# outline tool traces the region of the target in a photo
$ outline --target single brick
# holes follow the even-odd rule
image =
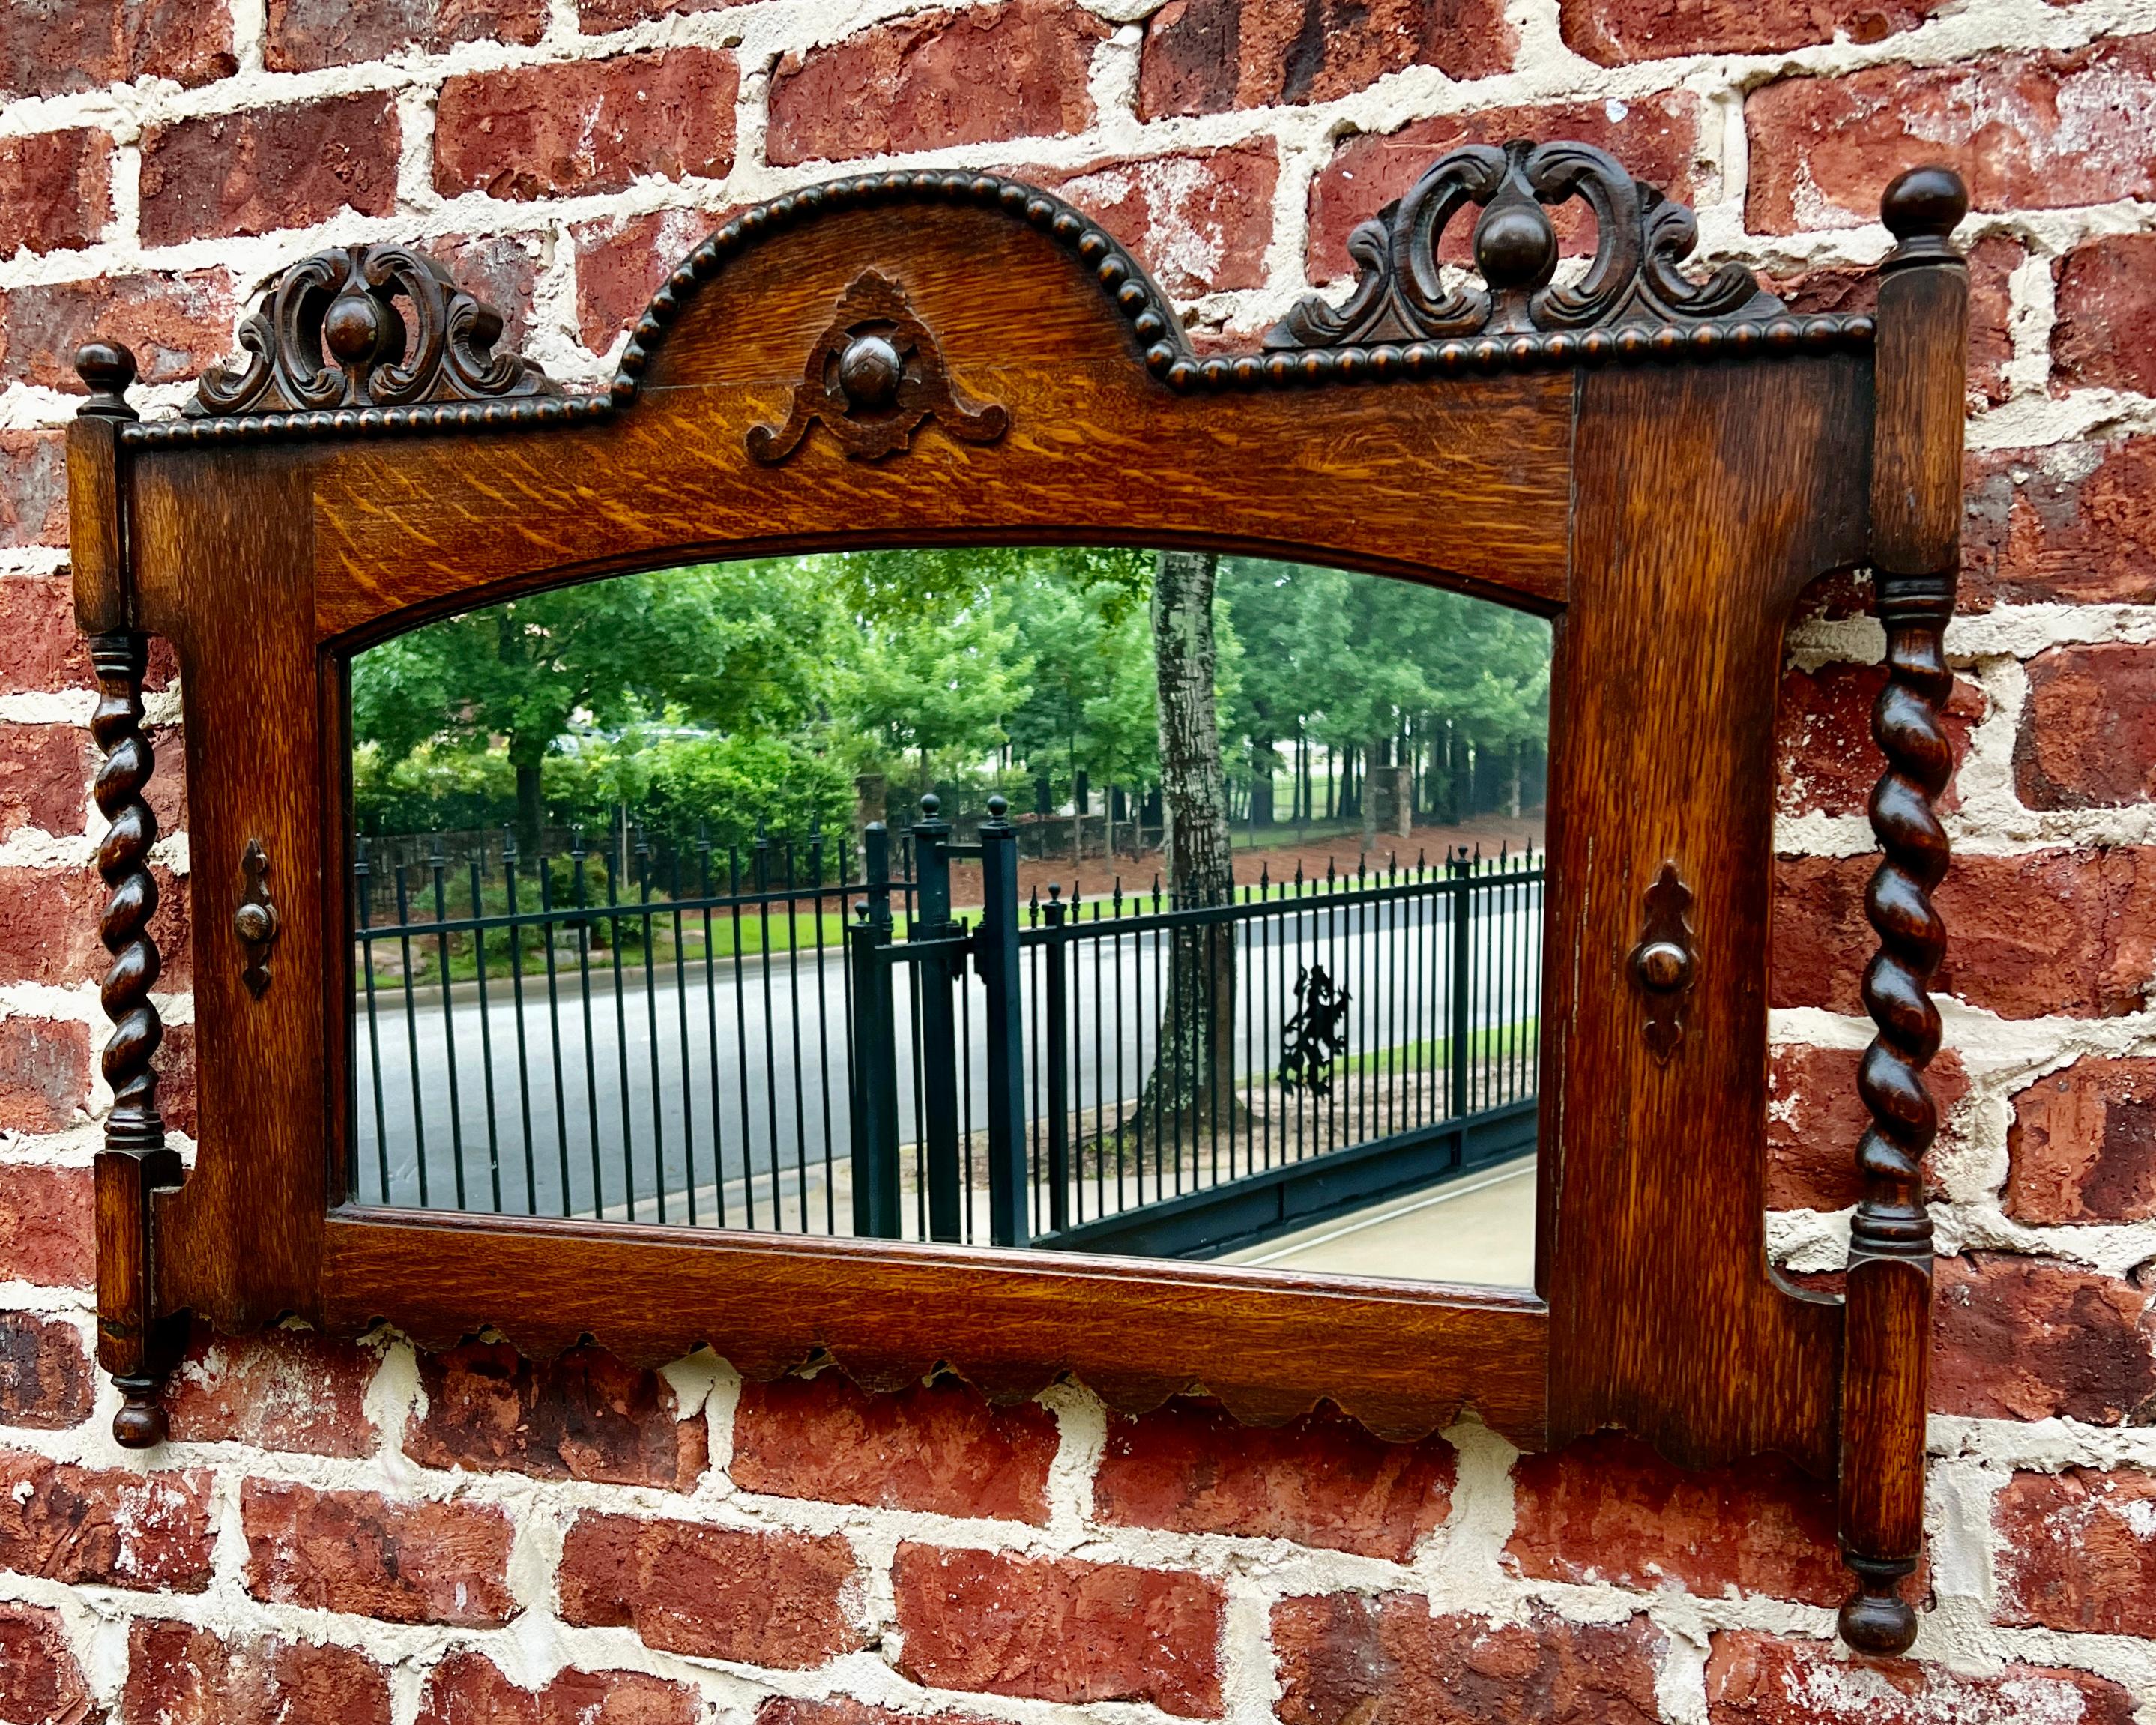
[[[1272,1430],[1244,1426],[1217,1404],[1179,1399],[1138,1419],[1111,1415],[1106,1447],[1094,1481],[1095,1514],[1104,1522],[1123,1526],[1277,1538],[1403,1562],[1449,1512],[1455,1459],[1450,1445],[1438,1437],[1412,1444],[1385,1443],[1353,1420],[1333,1411],[1311,1413]]]
[[[159,1080],[157,1095],[159,1108],[168,1130],[192,1137],[198,1127],[195,1025],[189,1024],[166,1024],[156,1063]]]
[[[603,33],[626,28],[651,18],[712,11],[742,3],[746,0],[577,0],[580,28],[586,33]]]
[[[1994,1501],[1994,1525],[1999,1537],[1997,1552],[1998,1620],[2005,1624],[2142,1637],[2156,1636],[2156,1478],[2140,1471],[2100,1471],[2071,1467],[2059,1474],[2015,1473]]]
[[[1868,45],[1922,23],[1938,9],[1943,0],[1769,0],[1749,6],[1724,0],[1686,4],[1667,0],[1560,0],[1561,31],[1568,46],[1589,59],[1612,66],[1685,55],[1773,54],[1842,38]]]
[[[2156,483],[2156,438],[2060,444],[2044,449],[1971,453],[1965,465],[1962,608],[1986,611],[1997,603],[2156,603],[2156,515],[2145,504]]]
[[[1674,198],[1687,199],[1697,135],[1697,101],[1686,92],[1675,91],[1633,100],[1501,108],[1414,121],[1390,132],[1353,134],[1344,137],[1311,185],[1308,270],[1312,282],[1329,281],[1355,273],[1346,244],[1353,228],[1377,215],[1380,207],[1404,195],[1437,158],[1464,142],[1499,146],[1515,137],[1574,139],[1609,150],[1636,177],[1664,187]],[[1557,227],[1568,252],[1591,247],[1592,225],[1578,201],[1556,209]],[[1447,259],[1465,260],[1471,254],[1472,217],[1460,215],[1451,223],[1442,248]]]
[[[96,242],[113,213],[110,191],[111,137],[101,130],[74,129],[0,137],[0,256],[11,256],[21,249],[39,254],[86,247]]]
[[[1523,1455],[1513,1466],[1517,1520],[1506,1553],[1518,1572],[1534,1579],[1610,1584],[1650,1591],[1674,1581],[1694,1594],[1764,1595],[1818,1605],[1838,1604],[1849,1591],[1836,1548],[1834,1491],[1778,1458],[1764,1455],[1726,1468],[1687,1471],[1662,1461],[1645,1443],[1608,1432],[1550,1454]]]
[[[137,1619],[130,1625],[128,1670],[116,1725],[302,1725],[302,1722],[335,1720],[341,1725],[389,1725],[393,1708],[387,1672],[362,1653],[338,1645],[269,1638],[225,1640],[212,1630],[171,1620]]]
[[[656,1372],[632,1368],[601,1348],[583,1346],[548,1362],[526,1361],[506,1344],[470,1342],[445,1353],[422,1355],[419,1372],[428,1404],[424,1415],[404,1436],[405,1454],[423,1466],[490,1471],[512,1470],[551,1479],[574,1479],[691,1490],[707,1463],[704,1420],[680,1419],[672,1387]]]
[[[0,1425],[32,1429],[58,1430],[75,1426],[90,1417],[94,1407],[96,1385],[95,1373],[79,1329],[72,1323],[23,1312],[0,1312]]]
[[[89,1168],[61,1168],[22,1163],[0,1163],[0,1281],[19,1281],[45,1286],[87,1287],[94,1282],[95,1262],[94,1178]]]
[[[93,865],[80,868],[0,868],[0,981],[25,981],[69,986],[103,976],[110,962],[96,934],[99,913],[107,895]],[[160,988],[174,993],[186,989],[191,970],[190,956],[182,944],[187,929],[185,881],[177,884],[162,865],[151,866],[161,901],[150,931],[165,959]]]
[[[819,1699],[773,1695],[759,1705],[754,1715],[755,1725],[988,1725],[986,1721],[975,1716],[939,1709],[932,1712],[901,1712],[843,1697]]]
[[[1094,119],[1088,81],[1093,49],[1110,34],[1110,25],[1068,0],[1009,0],[1006,4],[925,13],[857,33],[831,45],[783,57],[773,78],[765,156],[773,166],[857,157],[1083,131]]]
[[[2063,1416],[2101,1425],[2143,1422],[2156,1410],[2156,1296],[2125,1281],[2046,1260],[2003,1255],[1978,1254],[1939,1260],[1936,1267],[1931,1404],[1935,1411],[1984,1418],[2028,1420]]]
[[[415,1725],[696,1725],[703,1717],[699,1697],[692,1689],[645,1674],[618,1671],[591,1671],[567,1667],[539,1690],[526,1689],[514,1682],[489,1659],[475,1652],[453,1653],[429,1674]]]
[[[148,934],[158,947],[162,959],[160,989],[177,995],[192,988],[192,944],[191,933],[189,882],[186,875],[175,876],[162,865],[153,865],[151,870],[158,887],[158,908],[149,926]],[[109,962],[100,947],[80,974],[101,978]],[[86,881],[95,902],[101,905],[105,897],[103,886],[93,872]],[[182,763],[171,760],[167,768],[177,773]]]
[[[0,430],[0,547],[58,546],[67,540],[67,498],[64,433],[44,430]]]
[[[2028,807],[2048,809],[2116,807],[2147,802],[2156,789],[2156,713],[2150,706],[2156,691],[2156,646],[2134,644],[2102,644],[2054,648],[2041,653],[2027,663],[2028,693],[2014,755],[2017,790]]]
[[[210,1476],[198,1471],[141,1473],[60,1464],[39,1455],[0,1450],[0,1568],[74,1586],[95,1584],[135,1589],[200,1592],[208,1586],[213,1532],[209,1515]]]
[[[2010,1019],[2109,1016],[2140,1009],[2156,963],[2156,848],[2120,846],[2001,855],[1960,855],[1933,898],[1952,937],[1934,989]],[[1820,1006],[1852,1014],[1861,1010],[1859,981],[1878,943],[1863,909],[1866,886],[1878,864],[1875,855],[1798,856],[1778,858],[1770,965],[1770,995],[1774,1006]]]
[[[85,642],[75,624],[70,578],[63,572],[57,575],[0,576],[0,694],[53,691],[90,686],[92,681]]]
[[[2156,234],[2102,235],[2075,248],[2054,264],[2056,316],[2051,338],[2054,380],[2058,385],[2114,388],[2147,395],[2156,391]]]
[[[1105,227],[1132,252],[1168,294],[1181,297],[1262,286],[1265,280],[1265,254],[1272,236],[1272,205],[1278,167],[1276,146],[1268,140],[1227,148],[1126,162],[1105,162],[1069,172],[1026,170],[1022,177],[1063,198]]]
[[[543,33],[547,15],[546,0],[374,0],[374,3],[354,6],[349,0],[270,0],[263,62],[272,71],[304,71],[384,59],[413,49],[438,54],[464,40],[534,44]]]
[[[57,836],[80,834],[84,830],[95,752],[85,729],[76,725],[0,724],[0,838],[26,826]]]
[[[1887,764],[1871,734],[1872,711],[1887,678],[1883,665],[1827,663],[1813,670],[1784,669],[1776,719],[1777,806],[1784,814],[1861,815]],[[1984,715],[1987,702],[1977,685],[1958,677],[1943,718],[1958,771],[1968,752],[1971,731]],[[1950,779],[1938,806],[1949,810],[1959,806],[1958,785]]]
[[[2011,276],[2027,258],[2020,243],[2001,235],[1988,235],[1966,249],[1966,262],[1969,281],[1968,380],[1971,403],[1997,405],[2010,393],[2005,368],[2013,357]],[[1880,276],[1877,270],[1830,265],[1786,278],[1766,278],[1766,285],[1798,315],[1871,313],[1876,311]]]
[[[428,242],[421,248],[443,264],[462,289],[495,311],[503,321],[502,332],[494,345],[496,352],[510,352],[522,348],[530,332],[540,265],[538,250],[543,241],[534,235],[500,234],[438,239]]]
[[[1766,1196],[1768,1209],[1840,1211],[1857,1203],[1864,1186],[1856,1165],[1856,1149],[1871,1118],[1856,1088],[1861,1053],[1859,1050],[1777,1044],[1769,1050]],[[1966,1070],[1955,1050],[1943,1048],[1927,1070],[1926,1079],[1941,1117],[1941,1141],[1953,1139],[1953,1111],[1969,1090]],[[1938,1189],[1930,1177],[1931,1155],[1926,1158],[1928,1192]]]
[[[2017,1095],[2008,1138],[2010,1169],[2004,1203],[2009,1214],[2036,1225],[2144,1220],[2156,1216],[2156,1059],[2090,1056],[2035,1081]]]
[[[145,244],[158,245],[218,235],[263,234],[319,223],[346,208],[362,215],[387,216],[394,207],[400,131],[390,95],[366,93],[239,112],[184,119],[146,128],[141,141],[141,223]]]
[[[843,1537],[753,1532],[672,1521],[587,1513],[578,1517],[565,1539],[558,1579],[561,1617],[570,1625],[631,1625],[648,1645],[661,1651],[786,1668],[816,1666],[865,1644],[861,1632],[848,1618],[844,1604],[857,1574],[853,1548]]]
[[[1738,1630],[1714,1633],[1706,1672],[1709,1725],[2035,1725],[2051,1720],[2081,1725],[2133,1725],[2134,1699],[2119,1685],[2084,1672],[2008,1664],[1998,1671],[1974,1675],[1914,1660],[1858,1659],[1829,1644],[1784,1640],[1759,1631]]]
[[[84,92],[116,83],[155,77],[194,87],[232,74],[237,66],[231,49],[231,20],[228,9],[190,0],[33,0],[10,7],[6,30],[0,32],[0,100]]]
[[[247,1586],[258,1599],[401,1622],[433,1622],[459,1627],[491,1627],[506,1622],[517,1610],[505,1575],[513,1531],[505,1515],[492,1507],[456,1502],[393,1502],[367,1491],[322,1491],[302,1486],[249,1481],[242,1488],[242,1519],[249,1550]]]
[[[374,1349],[312,1332],[280,1327],[240,1337],[222,1337],[198,1321],[184,1358],[169,1380],[163,1397],[174,1441],[239,1441],[271,1450],[346,1457],[370,1455],[377,1446],[377,1435],[364,1409],[364,1398],[380,1363]]]
[[[1343,5],[1324,0],[1171,0],[1147,21],[1139,74],[1139,109],[1144,119],[1330,100],[1365,88],[1386,74],[1414,64],[1435,66],[1454,79],[1483,78],[1510,69],[1517,39],[1498,0],[1374,0],[1374,3]]]
[[[1745,126],[1750,143],[1746,226],[1770,234],[1876,223],[1882,185],[1899,167],[1943,161],[1964,174],[1974,210],[2064,207],[2150,196],[2156,192],[2156,35],[2114,39],[2071,52],[2041,51],[1932,67],[1880,64],[1843,77],[1787,77],[1754,90],[1745,99]]]
[[[59,1130],[72,1122],[88,1108],[90,1072],[90,1027],[79,1021],[13,1017],[0,1020],[0,1129],[35,1133]]]
[[[1284,1599],[1272,1609],[1271,1627],[1281,1693],[1274,1712],[1284,1725],[1660,1725],[1655,1677],[1664,1639],[1643,1615],[1615,1624],[1578,1624],[1539,1608],[1526,1622],[1499,1625],[1467,1615],[1432,1615],[1427,1599],[1415,1594],[1338,1594]]]
[[[1182,1717],[1211,1717],[1221,1710],[1218,1650],[1225,1598],[1217,1581],[1180,1572],[907,1544],[900,1546],[892,1571],[898,1621],[904,1636],[897,1667],[907,1678],[928,1686],[1062,1702],[1138,1701]]]
[[[0,1718],[38,1722],[86,1722],[100,1717],[84,1674],[69,1644],[64,1620],[57,1610],[25,1604],[0,1603]]]
[[[736,1420],[732,1478],[746,1490],[791,1497],[1044,1522],[1047,1515],[1047,1480],[1058,1445],[1057,1423],[1046,1410],[1031,1403],[997,1409],[970,1387],[948,1378],[893,1394],[870,1394],[833,1371],[809,1378],[744,1384]]]
[[[480,190],[495,198],[526,200],[562,193],[620,190],[642,177],[722,177],[733,164],[738,69],[731,54],[694,48],[588,62],[541,64],[454,77],[444,85],[438,104],[434,184],[446,196]]]
[[[18,287],[0,296],[0,378],[18,379],[44,388],[81,394],[86,388],[73,368],[73,355],[92,338],[123,341],[135,354],[144,383],[169,382],[196,375],[230,347],[235,302],[228,279],[223,271],[180,274],[143,273],[85,281]]]
[[[716,223],[725,218],[696,211],[668,210],[636,216],[609,218],[575,228],[579,326],[586,347],[601,354],[641,316],[660,283]]]
[[[153,755],[151,776],[143,794],[157,819],[160,836],[186,831],[187,820],[184,740],[180,726],[153,726],[146,732]]]

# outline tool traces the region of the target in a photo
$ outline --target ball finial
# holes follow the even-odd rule
[[[1906,250],[1923,241],[1942,245],[1969,211],[1969,193],[1961,176],[1948,166],[1932,164],[1907,170],[1896,177],[1887,188],[1881,198],[1881,219]]]
[[[157,1447],[166,1440],[168,1427],[166,1412],[159,1399],[160,1380],[153,1378],[122,1377],[116,1380],[123,1397],[122,1404],[114,1415],[112,1430],[116,1442],[122,1447],[138,1450]]]
[[[1553,276],[1558,259],[1557,239],[1549,218],[1537,204],[1522,202],[1493,206],[1481,218],[1475,231],[1473,246],[1477,267],[1492,289],[1532,290],[1542,286]]]
[[[919,805],[924,819],[933,820],[940,812],[940,798],[932,791],[921,796]]]
[[[74,369],[90,390],[90,398],[80,410],[82,413],[103,417],[133,418],[138,416],[125,400],[125,393],[137,378],[137,362],[131,351],[121,343],[95,340],[80,346],[74,357]]]
[[[993,794],[988,798],[987,806],[988,813],[993,820],[1000,822],[1005,819],[1009,806],[1008,801],[1000,793]]]

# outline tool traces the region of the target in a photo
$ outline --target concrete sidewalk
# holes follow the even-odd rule
[[[1536,1197],[1535,1161],[1531,1158],[1434,1191],[1396,1199],[1224,1257],[1220,1261],[1296,1270],[1506,1286],[1531,1286],[1533,1279]]]

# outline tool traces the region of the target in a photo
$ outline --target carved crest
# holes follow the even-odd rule
[[[1466,145],[1444,156],[1400,198],[1353,231],[1348,245],[1359,276],[1350,298],[1337,310],[1316,295],[1301,300],[1265,338],[1267,348],[1288,349],[1575,330],[1629,324],[1654,325],[1732,317],[1768,318],[1785,310],[1742,265],[1728,263],[1697,284],[1677,269],[1697,240],[1693,213],[1630,174],[1607,152],[1579,142],[1515,141],[1501,148]],[[1560,252],[1547,208],[1578,197],[1591,208],[1598,227],[1598,249],[1584,275],[1574,284],[1553,285]],[[1438,261],[1445,232],[1455,215],[1470,203],[1480,207],[1471,249],[1484,285],[1446,286]]]
[[[434,259],[402,245],[359,245],[320,252],[286,269],[270,283],[239,333],[244,359],[207,372],[184,411],[192,416],[272,413],[559,394],[557,386],[521,356],[491,352],[504,327],[499,312],[460,289]]]
[[[753,426],[747,434],[747,452],[758,462],[775,465],[798,449],[813,424],[821,421],[850,459],[874,460],[908,447],[912,434],[932,416],[961,441],[985,444],[998,440],[1009,427],[1010,413],[999,403],[976,402],[953,380],[934,336],[916,315],[898,285],[872,269],[856,278],[840,298],[829,327],[811,350],[783,426]]]

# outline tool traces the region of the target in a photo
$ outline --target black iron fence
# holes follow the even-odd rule
[[[506,834],[491,855],[355,864],[351,1193],[360,1202],[735,1228],[1201,1256],[1237,1249],[1533,1147],[1543,871],[1534,856],[1467,857],[1254,882],[1224,905],[1177,906],[1159,892],[1019,898],[1017,829],[991,818],[963,845],[933,811],[903,834],[870,829],[856,879],[848,847],[765,840],[745,851],[623,839],[526,860]],[[982,904],[953,906],[952,863],[979,865]]]

